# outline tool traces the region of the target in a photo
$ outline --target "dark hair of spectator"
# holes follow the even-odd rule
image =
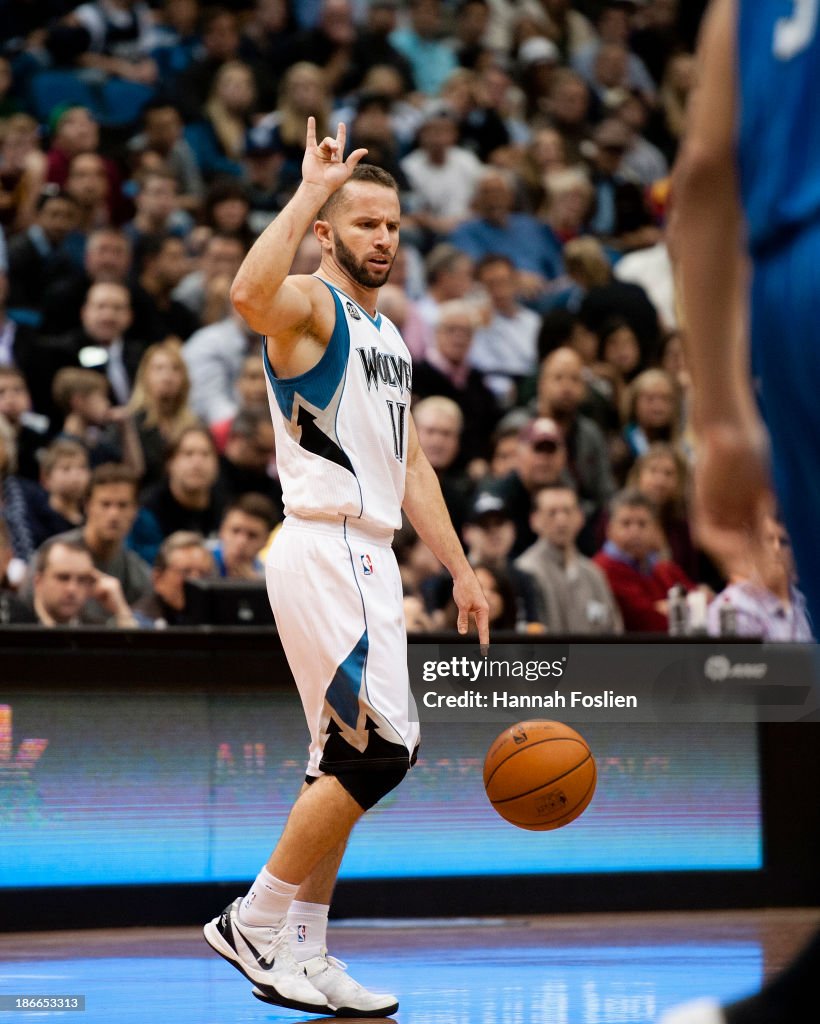
[[[79,206],[75,197],[53,183],[48,183],[44,185],[39,194],[36,205],[36,211],[39,213],[47,204],[53,200],[61,200],[71,204],[74,208]]]
[[[237,511],[249,516],[263,521],[268,531],[272,530],[280,520],[275,506],[272,501],[262,494],[249,492],[240,496],[227,507],[222,517],[222,523],[232,511]]]
[[[556,349],[570,345],[577,319],[572,313],[563,309],[554,309],[543,316],[538,339],[538,351],[539,363]]]
[[[95,371],[76,367],[64,367],[55,374],[52,386],[52,396],[55,403],[62,412],[67,413],[71,410],[71,400],[75,395],[84,396],[97,392],[108,394],[108,381],[103,375]]]
[[[88,452],[84,445],[69,438],[58,437],[42,451],[39,461],[41,471],[44,477],[50,475],[56,465],[61,459],[75,458],[82,458],[87,467],[88,464]]]
[[[138,494],[139,484],[139,476],[129,467],[120,463],[109,462],[98,466],[92,471],[89,487],[89,499],[98,487],[116,484],[128,484],[133,488],[135,500]]]
[[[218,450],[211,434],[207,427],[203,425],[193,425],[183,429],[169,447],[165,458],[166,466],[178,455],[185,440],[190,434],[197,434],[206,438],[215,458],[218,458]]]
[[[647,510],[655,521],[659,521],[659,513],[654,503],[641,492],[633,488],[627,488],[616,493],[610,501],[609,506],[610,519],[622,508],[642,508]]]
[[[479,563],[473,567],[474,571],[483,570],[493,577],[498,595],[502,600],[502,610],[500,616],[491,622],[494,629],[514,629],[516,625],[518,616],[517,601],[512,583],[507,573],[500,571],[494,567],[485,563]]]
[[[493,253],[489,253],[479,259],[474,268],[474,276],[479,279],[482,271],[487,267],[495,265],[500,263],[508,267],[510,270],[515,271],[515,264],[509,257],[503,254]]]
[[[270,419],[269,413],[258,411],[251,409],[241,409],[236,415],[230,424],[228,437],[252,438],[255,434],[260,424]]]
[[[80,553],[90,555],[88,549],[81,540],[67,539],[58,535],[47,539],[36,552],[34,567],[36,573],[42,573],[47,569],[51,553],[56,546],[61,546],[76,553]]]
[[[21,370],[14,366],[8,365],[0,365],[0,379],[11,379],[18,380],[24,384],[26,384],[26,379]]]

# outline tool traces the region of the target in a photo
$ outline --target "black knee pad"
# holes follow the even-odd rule
[[[370,809],[392,790],[400,784],[409,769],[408,763],[398,763],[397,765],[383,768],[358,769],[346,770],[342,768],[332,773],[355,801],[366,811]]]

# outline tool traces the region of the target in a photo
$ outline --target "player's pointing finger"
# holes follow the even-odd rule
[[[316,146],[316,124],[314,116],[309,116],[307,121],[306,140],[306,148],[310,149]]]

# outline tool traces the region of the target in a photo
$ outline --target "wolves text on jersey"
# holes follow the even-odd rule
[[[412,368],[411,363],[400,356],[390,353],[380,352],[373,346],[368,349],[362,348],[356,349],[360,357],[365,375],[368,391],[373,387],[378,391],[380,382],[391,388],[397,388],[400,394],[412,391]]]

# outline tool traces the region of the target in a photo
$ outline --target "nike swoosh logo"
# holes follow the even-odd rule
[[[258,951],[247,939],[243,934],[242,938],[248,948],[256,960],[261,969],[268,971],[272,969],[274,965],[274,961],[268,962],[264,959]]]

